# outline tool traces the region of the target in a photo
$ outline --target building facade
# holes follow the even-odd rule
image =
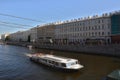
[[[53,43],[53,41],[55,38],[55,24],[46,24],[48,25],[38,26],[37,29],[37,42],[43,44],[49,44]]]
[[[120,43],[120,11],[116,11],[118,12],[106,13],[101,16],[95,15],[96,16],[81,18],[72,20],[63,22],[60,24],[56,25],[55,34],[55,36],[57,44],[78,44],[82,45],[87,44],[105,44],[116,43]]]
[[[35,28],[30,29],[28,37],[29,35],[30,39],[30,42],[34,42],[32,43],[37,42],[37,27],[33,27]]]
[[[64,22],[56,26],[56,32],[55,30],[56,40],[58,41],[55,41],[59,44],[83,44],[81,45],[88,44],[96,44],[111,43],[111,35],[110,37],[111,31],[111,22],[110,17],[106,15],[106,16],[99,17],[95,16],[96,17],[90,18],[88,16],[88,18],[76,20],[72,21]]]
[[[115,12],[107,13],[100,15],[102,16],[95,15],[91,17],[87,17],[75,19],[73,20],[69,20],[62,22],[52,23],[43,25],[39,25],[36,27],[29,30],[20,32],[14,33],[10,35],[11,40],[16,41],[25,41],[36,42],[42,44],[51,44],[51,43],[59,45],[88,45],[95,44],[99,45],[106,44],[116,43],[120,43],[120,11]]]
[[[19,31],[15,33],[10,34],[9,37],[10,35],[10,39],[11,41],[22,42],[36,42],[37,38],[36,34],[37,36],[37,28],[35,28],[37,27],[33,28],[29,30],[23,31]]]

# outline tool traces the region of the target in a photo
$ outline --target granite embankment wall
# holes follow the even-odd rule
[[[22,43],[18,42],[9,42],[11,43],[7,43],[10,44],[14,45],[25,46],[32,45],[37,48],[50,49],[61,50],[66,51],[81,52],[89,54],[95,54],[102,55],[115,56],[120,57],[120,44],[116,44],[102,45],[81,45],[83,46],[79,45],[56,45],[52,44],[51,46],[50,44],[44,45],[40,44],[36,43],[38,44],[33,43],[35,44],[23,42]]]
[[[68,51],[81,52],[91,54],[105,55],[114,56],[120,57],[120,44],[112,44],[110,45],[86,45],[82,46],[78,45],[59,45],[61,46],[55,45],[38,45],[35,47],[39,48],[52,49],[61,50]]]

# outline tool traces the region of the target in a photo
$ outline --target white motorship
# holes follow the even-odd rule
[[[38,53],[40,54],[34,54],[30,56],[30,60],[31,60],[38,63],[45,65],[49,67],[56,68],[61,70],[70,71],[77,71],[84,67],[83,65],[79,64],[78,60],[76,59],[69,58],[57,56],[48,54],[44,54]]]

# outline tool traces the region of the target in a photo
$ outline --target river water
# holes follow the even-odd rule
[[[0,80],[101,80],[108,74],[113,71],[117,69],[120,69],[120,59],[111,57],[102,56],[92,55],[88,55],[81,53],[70,52],[56,51],[52,50],[36,49],[29,50],[28,48],[16,46],[6,45],[0,45]],[[65,57],[75,58],[79,60],[82,65],[84,65],[84,68],[77,72],[71,73],[60,72],[60,71],[50,69],[41,65],[39,65],[30,61],[28,57],[26,55],[30,53],[34,53],[35,52],[42,52],[44,53],[57,55]]]

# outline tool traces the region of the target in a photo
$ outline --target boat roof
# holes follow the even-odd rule
[[[49,55],[48,54],[41,57],[44,59],[45,59],[57,62],[65,63],[78,61],[79,60],[69,58],[57,56],[51,55]]]

